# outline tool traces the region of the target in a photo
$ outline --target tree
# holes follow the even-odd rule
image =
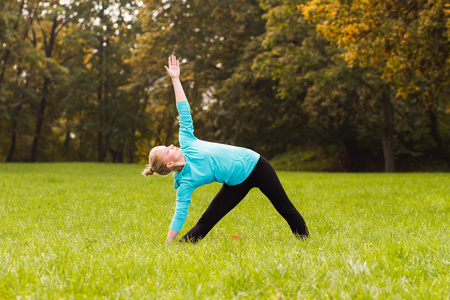
[[[85,9],[88,13],[76,23],[64,37],[63,41],[65,45],[64,56],[69,58],[66,63],[72,71],[65,79],[63,90],[68,91],[63,97],[65,105],[64,113],[67,121],[65,131],[67,148],[71,140],[70,135],[77,137],[78,141],[78,159],[92,159],[95,152],[98,162],[104,162],[110,152],[113,162],[124,162],[125,148],[128,148],[129,162],[133,161],[135,148],[134,133],[135,129],[130,132],[130,128],[135,128],[137,118],[136,111],[139,111],[139,94],[128,86],[132,70],[129,58],[136,47],[135,40],[140,31],[136,16],[140,4],[134,1],[122,0],[124,1],[89,1]]]
[[[91,159],[91,154],[97,150],[98,160],[104,161],[108,150],[114,161],[123,161],[124,149],[127,140],[131,140],[127,126],[134,122],[134,114],[122,108],[132,106],[136,99],[136,95],[120,88],[129,83],[128,79],[132,71],[127,61],[135,45],[134,39],[139,30],[138,26],[132,26],[135,22],[139,4],[133,1],[98,1],[92,0],[80,2],[56,1],[45,2],[35,1],[11,1],[4,8],[10,21],[9,34],[4,35],[11,41],[2,48],[1,74],[2,94],[5,98],[5,123],[12,134],[7,159],[11,160],[16,148],[16,135],[21,130],[22,134],[20,152],[31,143],[30,161],[35,161],[39,159],[72,159],[64,153],[68,150],[74,135],[79,139],[78,159]],[[93,137],[93,130],[96,135],[96,147],[91,151],[90,147]],[[60,135],[64,136],[64,147],[60,142]]]
[[[295,124],[303,115],[298,113],[294,121],[288,118],[289,110],[277,100],[274,87],[276,83],[271,77],[256,73],[252,68],[254,59],[261,51],[262,36],[255,38],[247,45],[243,55],[239,58],[238,63],[234,69],[231,76],[225,80],[215,94],[217,100],[209,104],[201,121],[203,127],[214,128],[214,139],[226,143],[239,145],[255,149],[267,157],[271,157],[278,153],[285,151],[298,140],[297,133],[306,131],[298,129]],[[296,128],[290,127],[292,124]]]
[[[371,148],[364,139],[368,136],[379,135],[383,138],[383,132],[379,133],[380,115],[375,99],[384,99],[388,93],[384,83],[377,79],[376,72],[364,68],[349,68],[340,57],[342,51],[317,34],[314,24],[310,24],[300,13],[301,5],[298,1],[285,0],[274,4],[269,1],[262,2],[267,12],[264,16],[267,20],[266,28],[267,32],[263,44],[264,52],[257,56],[255,67],[259,72],[278,80],[276,87],[278,100],[281,105],[287,108],[287,119],[294,120],[296,115],[303,113],[306,117],[295,125],[301,128],[309,124],[309,143],[321,144],[325,148],[332,144],[336,144],[344,149],[347,158],[346,169],[354,171],[364,171],[364,153],[361,144],[365,144],[367,148]],[[307,139],[308,135],[302,134],[299,139],[299,145]],[[386,143],[384,149],[389,149],[388,153],[392,153],[392,143]],[[394,161],[392,155],[387,159],[390,168]],[[392,139],[393,135],[391,131],[388,136]],[[289,136],[293,133],[291,129]],[[369,72],[373,74],[367,76]]]
[[[37,42],[35,36],[30,38],[33,19],[28,13],[28,7],[25,1],[11,1],[2,7],[2,19],[5,27],[3,33],[4,42],[0,52],[1,57],[0,72],[0,83],[2,110],[5,131],[10,139],[2,138],[2,144],[9,145],[6,155],[6,161],[12,161],[15,153],[18,136],[19,131],[28,132],[30,128],[30,122],[33,116],[29,109],[23,113],[24,106],[30,107],[38,96],[33,88],[39,68],[39,66],[43,59],[36,47]],[[22,119],[24,126],[20,127],[19,120]]]
[[[398,2],[384,1],[378,1],[372,2],[359,0],[347,2],[336,0],[329,0],[325,1],[313,0],[303,7],[303,13],[309,19],[317,23],[317,30],[331,41],[346,50],[343,55],[350,65],[358,64],[375,68],[379,71],[384,81],[392,86],[396,93],[397,99],[406,99],[409,94],[419,101],[429,116],[430,132],[434,139],[441,155],[450,166],[450,157],[447,142],[443,140],[438,125],[439,100],[448,88],[450,81],[448,26],[448,20],[445,14],[444,1],[439,0],[421,1],[402,1]]]
[[[2,69],[0,77],[0,83],[18,87],[20,85],[18,97],[12,97],[10,106],[15,107],[10,114],[12,136],[10,140],[11,145],[6,160],[11,161],[15,150],[18,123],[23,105],[27,105],[30,109],[30,114],[35,121],[34,128],[32,133],[31,151],[28,159],[33,162],[37,160],[39,145],[42,138],[45,117],[52,94],[52,91],[56,84],[56,79],[66,71],[55,58],[58,45],[58,36],[68,23],[74,19],[74,11],[67,5],[63,5],[58,1],[43,2],[37,1],[11,1],[5,8],[13,21],[10,32],[9,43],[3,53],[2,62]],[[32,120],[30,118],[26,118],[27,123]],[[14,99],[20,100],[14,103]]]
[[[140,83],[143,87],[150,82],[155,83],[150,94],[147,115],[149,120],[153,121],[148,144],[152,145],[157,142],[162,142],[160,136],[166,136],[165,140],[169,142],[175,142],[175,130],[176,112],[172,104],[173,94],[161,63],[167,60],[168,55],[175,53],[182,59],[183,68],[182,73],[186,93],[190,101],[196,123],[196,134],[201,137],[216,140],[222,140],[221,136],[216,135],[218,129],[213,127],[208,116],[215,113],[210,110],[214,101],[222,101],[225,108],[227,99],[216,97],[216,92],[220,90],[224,81],[230,78],[244,52],[245,46],[264,31],[264,24],[261,18],[262,11],[257,1],[188,1],[171,1],[161,2],[155,1],[146,1],[146,5],[141,14],[144,33],[139,40],[139,47],[135,60],[140,62],[136,67],[135,84]]]

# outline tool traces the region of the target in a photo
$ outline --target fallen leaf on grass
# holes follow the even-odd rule
[[[234,240],[242,240],[242,237],[241,237],[237,235],[233,235],[230,237]]]

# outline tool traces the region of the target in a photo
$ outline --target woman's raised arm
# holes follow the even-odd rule
[[[175,98],[177,103],[180,102],[187,101],[187,98],[183,89],[180,79],[180,71],[179,62],[174,55],[171,55],[168,60],[169,66],[164,66],[172,80],[173,85],[175,93]]]

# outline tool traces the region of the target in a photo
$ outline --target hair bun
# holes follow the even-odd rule
[[[153,175],[154,172],[152,168],[151,167],[147,167],[147,168],[143,170],[142,174],[145,176]]]

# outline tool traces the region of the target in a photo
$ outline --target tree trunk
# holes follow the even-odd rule
[[[107,62],[106,58],[105,49],[103,45],[104,41],[102,36],[98,38],[99,60],[99,80],[97,88],[98,110],[100,125],[98,129],[98,139],[97,143],[98,149],[98,162],[104,162],[106,158],[109,145],[109,136],[107,132],[108,120],[108,90],[107,84],[108,78],[106,78],[107,74]]]
[[[82,130],[79,134],[79,148],[77,150],[78,157],[80,161],[85,161],[86,157],[85,153],[84,152],[84,141],[83,134]],[[82,120],[80,117],[80,121],[82,122]]]
[[[98,162],[103,162],[106,160],[108,148],[109,146],[109,136],[104,134],[103,133],[103,129],[101,129],[98,133],[98,138],[97,142],[98,150]]]
[[[70,135],[70,131],[68,131],[65,133],[64,144],[63,142],[64,147],[66,150],[67,152],[67,149],[69,146],[71,138]]]
[[[35,163],[37,159],[38,147],[41,136],[41,131],[44,119],[44,115],[46,107],[48,88],[50,84],[50,79],[46,78],[45,78],[44,82],[43,91],[43,95],[40,102],[37,118],[35,133],[33,140],[30,161]]]
[[[124,148],[122,144],[119,151],[116,150],[111,147],[109,147],[109,150],[113,157],[113,162],[116,163],[123,163],[123,156],[124,152],[123,150]]]
[[[51,81],[51,79],[45,76],[44,81],[43,89],[42,91],[43,95],[40,102],[37,119],[36,127],[32,145],[31,154],[30,158],[31,162],[36,162],[38,150],[39,143],[41,136],[41,131],[44,119],[45,109]],[[41,30],[44,38],[45,54],[46,58],[51,58],[54,44],[56,40],[57,32],[58,21],[55,15],[52,25],[50,35],[48,42],[46,37],[45,32],[41,26]]]
[[[98,84],[97,95],[97,97],[99,105],[99,112],[100,126],[98,129],[97,144],[98,158],[98,162],[104,162],[104,161],[106,157],[106,152],[107,150],[105,146],[104,139],[104,135],[103,133],[106,125],[104,119],[105,111],[104,113],[105,108],[103,96],[103,83],[101,80]]]
[[[134,157],[135,141],[135,137],[137,128],[133,128],[131,131],[130,139],[129,139],[128,153],[128,163],[132,164],[134,161]]]
[[[381,99],[383,110],[384,119],[383,130],[383,139],[382,137],[385,166],[385,172],[395,172],[395,165],[394,142],[394,113],[389,93],[386,91],[381,94]]]
[[[361,172],[365,170],[365,164],[361,150],[358,145],[357,141],[353,138],[348,138],[343,140],[343,143],[347,152],[348,156],[347,161],[348,161],[345,166],[346,170],[352,172]]]
[[[11,138],[10,147],[7,155],[6,162],[11,162],[13,159],[14,154],[16,145],[17,128],[20,110],[22,109],[22,105],[19,105],[15,107],[14,112],[12,123]]]
[[[97,144],[98,152],[98,162],[104,162],[106,156],[105,153],[103,146],[103,136],[102,132],[98,132]]]
[[[14,153],[15,152],[16,140],[16,132],[14,129],[11,135],[11,141],[9,150],[5,162],[12,162]],[[16,123],[15,121],[14,123]],[[13,125],[14,127],[14,124]]]
[[[428,109],[428,115],[430,122],[430,127],[431,135],[435,141],[437,143],[439,156],[444,159],[449,167],[450,167],[450,153],[448,149],[443,141],[439,132],[438,123],[436,112],[434,109]]]

